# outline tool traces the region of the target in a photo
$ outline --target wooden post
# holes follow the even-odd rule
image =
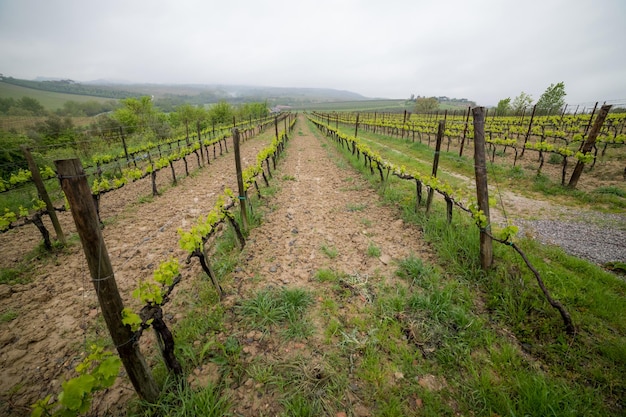
[[[603,105],[600,110],[591,130],[587,138],[581,148],[581,152],[585,154],[591,151],[595,143],[596,139],[605,120],[612,106],[610,105]],[[584,168],[584,162],[579,160],[576,165],[573,172],[568,185],[569,188],[575,188]]]
[[[235,158],[236,168],[236,172],[238,188],[239,195],[238,197],[241,209],[242,223],[244,230],[247,229],[248,219],[247,220],[246,197],[246,193],[245,193],[243,180],[240,154],[239,141],[239,132],[237,128],[233,128],[233,138]]]
[[[492,239],[490,235],[491,230],[490,219],[488,189],[486,163],[484,128],[485,120],[484,107],[475,107],[473,111],[474,139],[474,161],[478,207],[486,217],[486,226],[480,231],[480,249],[481,267],[485,270],[490,268],[493,262],[493,256]]]
[[[103,239],[92,198],[91,191],[86,179],[86,175],[78,159],[55,161],[62,188],[68,199],[76,227],[80,238],[103,315],[115,346],[133,385],[140,397],[149,402],[155,402],[159,395],[159,389],[149,370],[139,349],[137,341],[129,326],[122,324],[122,311],[124,307],[118,290],[109,256]]]
[[[356,116],[355,131],[355,139],[358,135],[359,118],[359,113],[358,112]]]
[[[585,130],[583,136],[587,135],[588,132],[590,127],[591,127],[592,121],[595,114],[595,112],[597,108],[598,102],[595,103],[595,104],[589,120],[589,122],[585,128]],[[583,147],[582,143],[581,146],[579,150],[582,150],[582,145]],[[584,114],[584,109],[583,112]]]
[[[200,147],[200,151],[203,163],[204,163],[205,160],[204,155],[202,143],[201,131],[200,127],[200,123],[198,120],[196,125],[197,129],[198,140]]]
[[[528,129],[526,134],[523,148],[520,156],[523,157],[526,148],[526,144],[529,139],[532,128],[535,113],[536,109],[536,105],[534,105],[532,111]]]
[[[26,146],[22,145],[21,148],[24,154],[31,172],[33,182],[34,182],[40,198],[45,202],[47,210],[54,227],[59,242],[64,245],[66,244],[66,240],[55,211],[54,207],[45,187],[38,168],[30,151]]]
[[[445,129],[445,120],[440,120],[438,125],[438,129],[436,142],[436,146],[433,165],[432,172],[432,178],[437,176],[438,167],[441,145],[442,140]],[[426,213],[429,213],[433,198],[434,194],[434,189],[430,186],[427,199]]]
[[[466,137],[466,135],[468,128],[468,123],[471,110],[471,106],[468,106],[468,109],[466,117],[465,122],[462,139],[460,147],[459,156],[462,156]]]
[[[125,138],[123,131],[123,129],[120,125],[119,129],[120,135],[124,150],[127,163],[129,162],[129,157],[126,143]]]

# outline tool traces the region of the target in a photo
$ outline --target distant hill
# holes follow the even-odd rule
[[[348,91],[318,88],[291,88],[260,86],[208,84],[135,84],[122,81],[100,80],[85,82],[78,82],[68,79],[39,77],[35,80],[27,80],[4,76],[0,76],[0,83],[3,83],[34,90],[78,96],[84,96],[114,99],[143,96],[147,95],[153,97],[156,105],[164,110],[169,111],[176,106],[185,103],[196,105],[205,105],[224,100],[234,104],[253,101],[267,101],[270,106],[278,104],[289,105],[299,105],[305,103],[317,103],[367,100],[364,96]],[[71,97],[64,100],[72,100]]]
[[[53,111],[62,108],[65,102],[70,101],[80,102],[81,103],[94,101],[101,102],[116,101],[115,99],[93,96],[62,93],[30,88],[0,81],[0,98],[12,98],[16,100],[26,97],[32,98],[37,100],[43,105],[46,110]]]
[[[65,101],[75,101],[121,99],[130,97],[151,96],[156,107],[165,112],[173,111],[180,104],[209,105],[224,100],[232,104],[251,102],[267,102],[269,107],[282,106],[289,106],[294,109],[348,109],[366,111],[370,110],[389,111],[414,111],[414,97],[407,100],[372,99],[350,91],[324,88],[308,88],[210,84],[141,84],[120,80],[109,80],[105,79],[83,82],[66,79],[39,77],[35,80],[26,80],[0,75],[0,97],[16,97],[28,96],[40,100],[47,109],[52,110],[62,107]],[[437,96],[440,110],[453,110],[462,109],[475,104],[467,99],[456,99]],[[9,95],[4,94],[10,91]]]

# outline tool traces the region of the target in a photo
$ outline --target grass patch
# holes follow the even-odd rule
[[[340,274],[330,269],[321,269],[317,271],[316,270],[315,276],[314,274],[316,280],[320,282],[332,282],[334,283],[339,281],[340,279]]]
[[[0,322],[4,323],[9,322],[13,320],[19,316],[19,313],[13,310],[10,310],[0,314]]]
[[[367,256],[370,257],[379,257],[381,254],[381,249],[373,243],[370,242],[368,245],[367,252]]]
[[[285,334],[288,338],[304,338],[309,334],[307,329],[303,327],[303,320],[307,307],[311,305],[313,301],[311,294],[303,289],[296,288],[294,289],[282,289],[279,291],[267,289],[257,292],[255,297],[243,301],[239,308],[239,312],[246,321],[250,327],[266,331],[272,330],[270,328],[284,324],[288,325]]]
[[[201,415],[208,417],[221,417],[229,414],[231,407],[232,400],[224,396],[222,391],[219,387],[209,383],[206,387],[195,390],[185,381],[176,382],[172,379],[167,382],[163,390],[163,393],[155,404],[152,404],[144,402],[140,403],[141,412],[136,414],[146,417],[155,416],[189,417]]]
[[[337,248],[332,245],[323,244],[320,248],[321,251],[330,259],[335,259],[339,254],[339,250],[338,252]]]
[[[348,203],[346,207],[347,211],[352,212],[357,212],[365,210],[368,206],[367,204],[363,203]]]

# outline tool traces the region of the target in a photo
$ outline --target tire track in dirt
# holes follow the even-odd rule
[[[280,191],[266,203],[270,208],[261,226],[251,231],[248,242],[241,256],[242,262],[234,277],[232,290],[238,293],[224,303],[231,307],[232,319],[226,326],[225,334],[238,335],[244,345],[244,361],[249,365],[262,358],[271,362],[283,363],[290,358],[303,358],[304,363],[314,367],[323,362],[324,352],[329,348],[324,343],[324,326],[321,322],[320,303],[321,297],[332,292],[331,283],[315,280],[315,273],[321,269],[330,269],[354,278],[364,288],[371,290],[378,285],[394,285],[399,282],[395,274],[398,261],[412,255],[426,260],[433,255],[417,228],[403,221],[394,207],[382,204],[378,195],[361,175],[342,160],[332,142],[315,136],[305,118],[301,115],[284,158],[275,176],[280,182]],[[303,288],[314,293],[316,300],[309,317],[315,328],[309,338],[297,342],[285,340],[270,334],[260,338],[237,317],[235,305],[263,288]],[[231,384],[229,392],[233,400],[235,414],[244,416],[277,415],[282,409],[274,394],[265,392],[250,378],[244,377],[240,384]],[[349,298],[340,306],[341,314],[352,314],[371,301],[365,291]],[[364,410],[367,406],[350,392],[346,392],[346,406],[359,416],[355,410]],[[336,257],[327,256],[322,247],[336,250]],[[368,254],[368,247],[379,247],[380,255]],[[333,372],[349,372],[344,369],[337,369]]]
[[[49,394],[58,394],[62,380],[82,358],[81,354],[85,352],[85,340],[96,336],[110,338],[101,318],[98,325],[97,317],[101,314],[81,246],[77,243],[52,258],[36,265],[33,283],[0,286],[1,313],[16,312],[17,318],[0,324],[0,414],[9,416],[30,415],[29,405]],[[207,214],[225,187],[236,189],[235,165],[231,139],[226,153],[190,176],[179,180],[176,187],[164,187],[172,180],[168,169],[158,173],[161,195],[142,203],[138,202],[139,196],[151,195],[151,187],[149,178],[103,196],[101,207],[101,215],[107,225],[103,230],[104,240],[110,255],[118,287],[126,306],[138,307],[137,302],[131,299],[131,293],[139,280],[149,278],[157,264],[171,256],[183,259],[187,256],[178,246],[178,228],[188,229],[200,215]],[[242,144],[242,165],[245,167],[256,162],[256,154],[272,141],[272,133],[270,129],[265,133]],[[117,404],[120,395],[132,396],[133,392],[125,378],[118,378],[116,395],[107,395],[107,404]],[[195,278],[201,270],[195,263],[183,268],[183,277]],[[23,247],[21,237],[35,231],[25,230],[13,236],[8,245]],[[65,224],[72,224],[65,230],[66,236],[75,230],[70,213],[63,214]],[[176,167],[176,173],[185,172],[181,161]],[[183,279],[180,288],[188,287],[190,279]],[[21,253],[27,251],[33,239],[29,239]],[[152,340],[142,337],[142,343],[152,344]]]

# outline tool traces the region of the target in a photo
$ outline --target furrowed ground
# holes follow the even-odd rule
[[[610,322],[616,339],[601,340],[607,359],[588,370],[582,363],[566,364],[573,350],[575,359],[599,357],[588,349],[591,331],[586,322],[576,339],[567,339],[554,312],[529,298],[519,269],[512,267],[491,285],[485,276],[475,272],[477,233],[470,220],[435,239],[432,223],[415,224],[416,213],[400,208],[415,196],[402,194],[401,187],[375,185],[347,161],[348,157],[301,116],[268,188],[261,186],[264,198],[253,206],[253,223],[244,250],[238,250],[230,229],[210,245],[211,259],[227,296],[220,304],[210,283],[195,264],[184,268],[184,284],[174,291],[173,301],[164,308],[186,375],[182,383],[167,378],[153,339],[143,336],[142,345],[157,378],[166,387],[160,403],[151,407],[137,402],[125,376],[113,388],[95,398],[93,415],[335,416],[544,415],[608,415],[623,412],[623,354],[624,324]],[[38,262],[32,283],[12,286],[2,301],[3,311],[14,311],[16,318],[0,324],[3,414],[26,416],[28,404],[60,389],[60,383],[84,353],[86,343],[107,338],[79,243],[65,251]],[[212,207],[214,197],[226,186],[236,190],[232,152],[154,199],[129,195],[130,204],[107,223],[104,234],[123,299],[131,306],[130,293],[140,279],[148,277],[157,262],[173,255],[184,260],[175,229],[186,228]],[[606,302],[623,306],[624,286],[607,278]],[[265,136],[244,143],[244,156],[249,162],[271,137]],[[515,320],[501,317],[500,301],[520,309]],[[462,239],[472,243],[460,250],[433,240]],[[499,284],[501,300],[488,291]]]

